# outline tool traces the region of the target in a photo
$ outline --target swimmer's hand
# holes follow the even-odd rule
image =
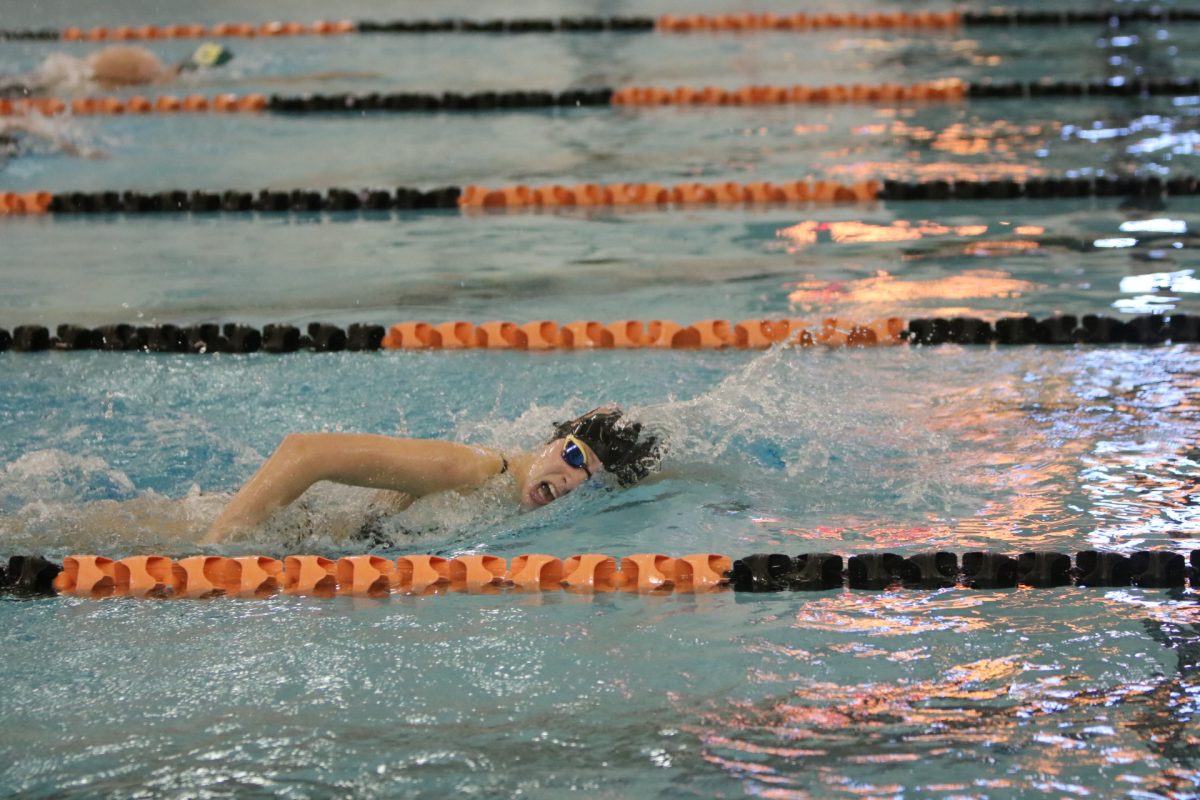
[[[211,526],[202,541],[209,544],[219,543],[233,533],[254,528],[273,512],[290,504],[315,483],[326,480],[347,485],[396,491],[418,497],[444,491],[471,489],[481,485],[501,470],[505,459],[496,451],[446,441],[405,439],[363,434],[312,433],[289,435],[255,474],[238,492]]]

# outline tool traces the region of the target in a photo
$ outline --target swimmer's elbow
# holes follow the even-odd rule
[[[292,466],[306,465],[312,463],[321,463],[322,441],[321,434],[307,433],[290,433],[285,436],[276,452],[277,456]]]
[[[276,451],[276,455],[292,459],[300,459],[311,456],[317,448],[316,443],[320,434],[304,433],[288,433],[282,440]]]
[[[344,444],[335,434],[321,433],[290,433],[285,436],[271,459],[272,472],[278,476],[285,476],[289,485],[295,484],[301,486],[297,495],[317,480],[337,479],[343,468],[342,463],[345,459]]]
[[[287,433],[281,441],[278,450],[283,451],[288,451],[301,449],[307,441],[311,438],[311,434],[305,433]]]

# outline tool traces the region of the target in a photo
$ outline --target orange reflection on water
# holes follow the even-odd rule
[[[787,252],[795,253],[819,241],[828,241],[836,243],[860,243],[873,242],[886,243],[918,240],[926,237],[945,236],[977,237],[985,234],[989,228],[985,225],[948,226],[928,221],[913,222],[906,220],[896,220],[888,224],[867,223],[857,220],[827,222],[809,220],[776,230],[776,237],[788,241]]]
[[[953,631],[959,634],[988,628],[988,621],[981,616],[953,615],[954,610],[974,612],[992,600],[986,596],[969,594],[947,600],[939,606],[943,613],[918,619],[913,616],[913,605],[921,600],[911,592],[898,591],[867,594],[848,592],[807,603],[795,614],[795,628],[836,632],[856,632],[866,636],[907,636],[935,631]]]
[[[1003,120],[994,120],[987,124],[953,123],[939,132],[922,125],[912,125],[898,119],[890,125],[888,132],[899,140],[914,142],[930,142],[931,148],[957,155],[977,155],[994,152],[1007,153],[1016,149],[1033,150],[1043,146],[1047,135],[1061,129],[1061,125],[1016,124]]]
[[[1039,676],[1034,653],[1013,653],[953,665],[931,680],[863,681],[846,685],[814,680],[791,690],[785,698],[761,703],[737,701],[702,717],[695,731],[704,748],[704,759],[754,784],[753,795],[770,791],[815,793],[789,796],[819,796],[829,789],[868,788],[861,774],[846,775],[846,764],[901,764],[974,754],[976,759],[998,747],[1020,752],[1019,763],[1023,778],[1016,781],[983,773],[970,783],[974,788],[1043,790],[1058,776],[1081,767],[1101,768],[1127,764],[1153,765],[1156,754],[1169,756],[1168,745],[1190,753],[1200,739],[1188,726],[1188,714],[1177,711],[1177,693],[1186,688],[1176,678],[1095,688],[1069,688],[1068,682],[1089,681],[1083,674]],[[1169,767],[1153,776],[1122,775],[1118,779],[1135,785],[1179,789],[1200,777],[1195,769]],[[906,780],[907,790],[945,788],[953,790],[959,785],[930,772],[936,782],[917,786]],[[1150,749],[1131,747],[1126,732],[1132,733]],[[1035,718],[1056,718],[1062,722],[1034,723]]]
[[[995,270],[966,270],[956,275],[927,279],[902,279],[881,270],[873,277],[844,281],[828,281],[812,280],[786,284],[784,288],[792,289],[787,298],[793,309],[811,310],[815,307],[856,305],[881,307],[895,311],[905,304],[930,301],[993,298],[1015,298],[1036,288],[1035,283],[1014,278],[1007,272]]]
[[[846,527],[840,526],[825,526],[823,525],[811,530],[800,530],[788,528],[781,529],[779,532],[784,535],[797,537],[801,539],[817,541],[838,538],[846,529]]]
[[[807,245],[816,243],[820,238],[835,242],[891,242],[915,240],[922,238],[923,233],[919,227],[912,227],[905,221],[896,221],[889,225],[877,225],[858,221],[830,222],[805,221],[776,231],[776,236],[785,239],[797,245]],[[788,252],[796,252],[799,248],[789,248]]]
[[[1069,489],[1078,481],[1076,463],[1093,445],[1088,437],[1064,435],[1059,423],[1078,409],[1077,403],[1060,401],[1070,391],[1069,380],[1051,375],[1035,385],[1024,381],[1014,386],[1011,382],[1020,379],[1018,375],[999,375],[980,385],[949,392],[939,398],[939,412],[930,415],[926,422],[931,432],[956,440],[976,443],[977,460],[961,470],[963,483],[976,489],[985,499],[972,515],[956,520],[956,547],[980,547],[1020,552],[1036,547],[1052,547],[1059,541],[1075,537],[1080,526],[1090,524],[1085,513],[1071,505]],[[1022,430],[1020,441],[999,447],[1004,438],[1000,431]],[[987,402],[979,402],[981,397],[993,398]]]
[[[1040,250],[1042,245],[1038,242],[1031,240],[989,240],[987,241],[967,243],[963,250],[966,255],[978,257],[997,256],[1006,256],[1016,252],[1026,252]]]
[[[961,156],[971,156],[989,154],[1011,154],[1015,150],[1028,151],[1040,148],[1044,145],[1043,130],[1042,126],[1014,126],[1000,119],[990,126],[971,126],[964,123],[956,123],[942,130],[930,145],[933,149]]]
[[[924,181],[937,180],[973,182],[1004,179],[1023,180],[1048,174],[1043,168],[1027,164],[1008,164],[993,162],[966,164],[939,161],[915,164],[911,161],[875,161],[857,160],[850,163],[829,165],[826,178],[851,179],[855,181],[870,179],[892,179],[908,181],[919,180]]]
[[[861,535],[876,542],[880,548],[899,547],[907,545],[924,546],[934,541],[944,540],[952,534],[952,529],[944,523],[914,526],[886,525],[872,524],[868,522],[864,525],[857,526],[862,529]]]

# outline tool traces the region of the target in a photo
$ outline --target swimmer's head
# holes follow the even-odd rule
[[[543,447],[532,455],[526,468],[518,475],[520,500],[523,508],[534,508],[545,505],[573,491],[602,470],[612,473],[623,487],[632,485],[646,476],[661,458],[661,448],[655,436],[641,436],[642,424],[628,420],[617,406],[606,406],[590,411],[574,420],[556,423],[554,432]]]
[[[609,405],[594,409],[570,421],[556,423],[551,442],[568,437],[573,437],[586,445],[602,463],[604,469],[614,475],[622,486],[631,486],[647,476],[662,459],[662,448],[656,436],[648,435],[642,436],[642,424],[629,419],[619,406]]]
[[[180,63],[178,69],[182,71],[192,71],[219,67],[229,62],[233,57],[232,50],[216,42],[204,42],[196,48],[189,58]]]

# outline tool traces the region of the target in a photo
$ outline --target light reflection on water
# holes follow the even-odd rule
[[[871,795],[897,786],[925,796],[1022,796],[1052,792],[1050,783],[1099,788],[1115,773],[1128,786],[1184,793],[1200,781],[1194,721],[1200,702],[1200,613],[1194,595],[1137,590],[1062,589],[995,592],[835,592],[769,597],[550,597],[539,603],[510,604],[501,598],[454,595],[362,603],[279,598],[267,601],[168,602],[131,600],[0,603],[8,678],[6,718],[23,720],[22,731],[0,728],[0,753],[12,756],[0,780],[31,795],[66,771],[92,776],[65,796],[117,796],[145,787],[173,796],[247,791],[256,786],[292,796],[351,790],[370,797],[522,789],[539,796],[574,788],[617,798],[644,791],[712,796],[736,780],[740,791],[786,797]]]
[[[931,596],[905,593],[831,595],[807,602],[794,619],[797,629],[840,635],[842,641],[801,647],[756,640],[749,647],[773,664],[749,673],[750,681],[781,689],[773,699],[738,703],[709,717],[712,727],[698,727],[707,760],[743,780],[754,793],[774,797],[881,795],[908,791],[930,796],[1006,796],[1060,792],[1092,797],[1108,771],[1116,769],[1125,789],[1185,793],[1200,785],[1200,761],[1194,724],[1200,704],[1200,613],[1192,595],[1164,603],[1119,592],[1077,599],[1103,606],[1103,611],[1079,617],[1067,610],[1065,598],[1051,599],[1030,591],[972,596],[951,590]],[[825,679],[832,661],[865,677],[859,680]],[[935,619],[957,636],[929,645]],[[1004,629],[1014,637],[1007,652],[980,643],[1002,638]],[[1118,664],[1129,658],[1141,660],[1140,668],[1124,671]],[[1163,648],[1160,652],[1145,651],[1144,634]],[[1002,774],[986,767],[999,758],[1008,765]],[[871,667],[882,661],[900,665],[896,668]],[[846,658],[867,663],[853,669]],[[870,765],[864,772],[847,765]]]
[[[900,218],[887,221],[808,219],[776,230],[777,248],[806,262],[826,256],[850,261],[860,274],[867,271],[869,253],[898,245],[903,248],[900,265],[879,262],[874,274],[862,277],[810,277],[783,285],[792,311],[851,314],[866,318],[894,313],[896,308],[919,307],[929,316],[975,316],[990,320],[1013,315],[1012,309],[1044,297],[1061,297],[1056,309],[1080,315],[1078,295],[1106,285],[1121,294],[1109,303],[1109,313],[1138,314],[1188,313],[1198,287],[1193,268],[1164,271],[1152,269],[1189,262],[1194,239],[1183,220],[1150,217],[1112,222],[1111,233],[1134,233],[1130,236],[1048,233],[1045,226],[1002,219],[989,222]],[[1128,262],[1114,286],[1097,272],[1098,253],[1115,255],[1128,249]],[[982,269],[975,265],[983,258],[995,262],[996,268]],[[1087,267],[1069,265],[1086,255]],[[935,273],[930,267],[956,267]]]

